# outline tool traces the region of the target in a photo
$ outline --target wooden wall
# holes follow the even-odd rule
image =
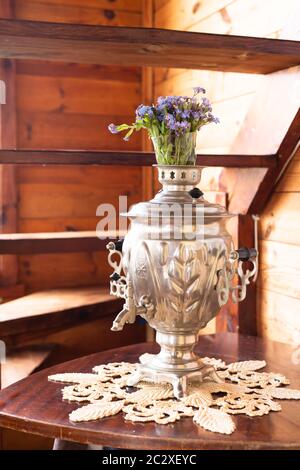
[[[20,61],[16,65],[17,141],[17,147],[24,149],[84,149],[137,150],[141,148],[141,136],[136,136],[125,144],[120,136],[112,136],[107,130],[108,123],[131,121],[135,108],[141,101],[141,69],[130,67],[81,65],[70,63]],[[142,198],[142,170],[138,168],[110,167],[20,167],[17,173],[18,209],[18,232],[94,230],[98,221],[95,215],[97,206],[103,202],[117,204],[119,195],[128,195],[130,205]],[[137,26],[142,25],[142,0],[44,0],[15,0],[14,5],[14,16],[19,19],[74,23]],[[76,253],[72,254],[28,255],[19,257],[19,282],[23,283],[27,292],[48,288],[104,283],[108,281],[109,268],[106,261],[106,253]]]
[[[259,333],[272,339],[297,345],[300,344],[300,238],[300,221],[299,217],[300,205],[300,151],[298,150],[283,179],[277,187],[261,219],[260,247],[261,253],[261,269],[259,299],[259,310],[260,314],[258,319]]]
[[[296,160],[284,182],[280,185],[262,219],[261,236],[262,240],[260,246],[262,265],[261,269],[259,313],[259,334],[291,342],[293,334],[300,341],[299,316],[296,311],[299,306],[300,291],[296,286],[299,275],[296,264],[297,257],[291,255],[293,248],[299,244],[300,237],[296,243],[298,223],[296,212],[299,206],[297,189],[297,171],[300,167]],[[155,27],[210,33],[245,35],[300,40],[300,6],[298,0],[223,0],[157,0],[155,4]],[[210,125],[200,131],[198,141],[198,148],[201,152],[225,154],[236,151],[236,143],[245,119],[257,92],[263,83],[263,76],[256,75],[176,69],[156,69],[155,74],[155,95],[182,94],[190,94],[193,86],[203,86],[207,91],[207,96],[212,100],[214,113],[220,118],[221,124],[217,126]],[[222,168],[205,169],[200,188],[205,191],[207,199],[214,200],[222,198],[222,187],[219,182]],[[232,306],[219,317],[218,327],[230,329],[236,328],[236,312]],[[272,139],[269,135],[263,152],[273,152]],[[254,152],[253,148],[239,148],[240,153]],[[284,333],[280,334],[284,324]]]

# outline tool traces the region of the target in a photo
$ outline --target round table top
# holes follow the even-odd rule
[[[124,421],[122,413],[97,421],[82,423],[71,423],[67,417],[71,411],[77,408],[78,404],[61,401],[61,389],[63,384],[48,382],[47,375],[66,372],[91,372],[92,367],[103,363],[124,361],[137,362],[140,354],[144,352],[157,352],[157,345],[145,343],[107,351],[81,358],[46,369],[16,383],[0,392],[0,426],[30,433],[82,443],[107,446],[115,448],[126,449],[192,450],[199,449],[300,449],[300,403],[292,400],[281,400],[282,412],[272,412],[265,416],[252,418],[242,415],[234,417],[237,428],[233,434],[225,435],[209,432],[194,424],[191,418],[183,418],[179,421],[168,425],[161,425],[154,423],[132,423]],[[202,356],[220,357],[227,362],[254,359],[264,359],[268,362],[266,370],[285,374],[290,379],[292,388],[300,388],[299,365],[293,364],[292,355],[293,349],[286,345],[253,337],[227,333],[201,337],[197,346],[197,352]]]

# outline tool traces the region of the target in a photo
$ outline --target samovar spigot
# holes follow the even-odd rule
[[[138,305],[135,304],[132,282],[128,273],[125,275],[123,268],[123,258],[122,253],[123,239],[116,242],[109,242],[107,245],[107,249],[109,250],[108,261],[114,271],[110,277],[110,294],[125,300],[125,301],[122,309],[113,322],[111,329],[113,331],[121,331],[126,323],[134,323],[137,315],[151,315],[151,310],[153,310],[153,306],[148,296],[144,295],[141,298]]]

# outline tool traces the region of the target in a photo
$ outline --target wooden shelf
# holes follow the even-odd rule
[[[11,234],[0,234],[0,255],[17,254],[15,255],[28,254],[55,253],[89,252],[105,250],[108,242],[124,236],[124,232],[103,232],[104,239],[99,239],[96,235],[96,231],[81,231],[79,232],[23,233]]]
[[[0,58],[51,60],[70,62],[98,64],[109,64],[200,69],[266,74],[300,64],[300,42],[295,41],[224,35],[145,28],[139,28],[61,24],[55,23],[0,19]]]
[[[0,150],[0,164],[21,164],[64,165],[115,165],[150,166],[156,163],[154,153],[150,152],[99,151],[60,150]],[[207,167],[214,167],[219,166],[224,167],[245,168],[249,167],[262,168],[276,167],[277,163],[276,155],[223,155],[199,154],[197,157],[197,164]]]
[[[91,287],[81,287],[49,290],[34,293],[0,305],[0,337],[5,340],[6,337],[17,335],[58,328],[62,329],[67,326],[90,321],[116,313],[121,306],[123,301],[110,296],[108,287],[103,287],[93,286]]]

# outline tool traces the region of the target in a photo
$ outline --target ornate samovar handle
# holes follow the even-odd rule
[[[229,298],[230,292],[233,302],[235,303],[243,301],[246,297],[247,287],[250,283],[250,279],[255,277],[258,269],[258,264],[257,259],[258,253],[256,249],[243,247],[237,250],[231,251],[225,267],[218,272],[218,277],[222,284],[218,289],[218,298],[220,306],[225,305]],[[243,262],[252,262],[252,269],[247,269],[244,273]],[[236,276],[237,274],[241,282],[236,285],[235,281]]]
[[[142,315],[150,312],[153,307],[147,296],[142,296],[138,305],[136,305],[134,299],[132,282],[128,273],[125,275],[123,268],[123,263],[122,248],[124,239],[121,239],[116,242],[109,242],[106,247],[109,251],[108,260],[109,265],[113,268],[113,272],[110,278],[110,294],[125,300],[122,311],[118,314],[113,323],[111,330],[114,331],[121,331],[126,323],[134,323],[137,315]]]

